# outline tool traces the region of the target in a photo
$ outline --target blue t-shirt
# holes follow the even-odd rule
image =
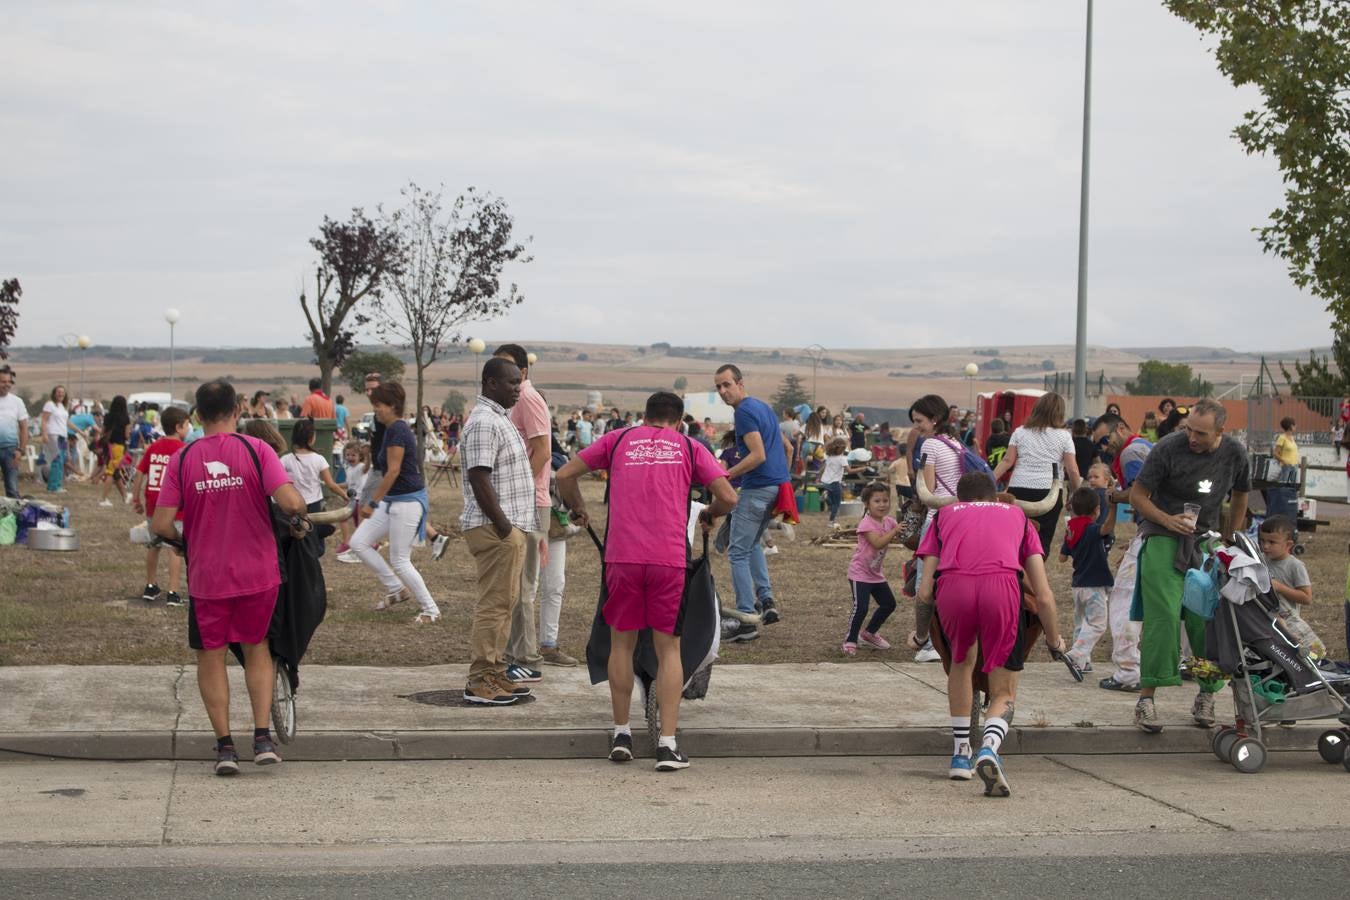
[[[347,420],[349,416],[349,411],[343,404],[335,404],[335,411],[336,427],[339,429],[345,429]]]
[[[86,431],[97,424],[92,414],[87,413],[78,413],[71,416],[68,423],[71,428]]]
[[[404,452],[399,473],[389,493],[396,496],[421,491],[425,486],[417,460],[417,447],[415,435],[406,421],[399,419],[385,428],[384,438],[375,461],[375,469],[387,472],[387,450],[393,446],[402,447]]]
[[[750,454],[743,437],[752,432],[758,432],[761,436],[766,459],[763,463],[743,476],[742,488],[775,487],[789,481],[789,473],[778,418],[767,404],[752,397],[748,397],[735,408],[734,422],[737,440],[737,449],[743,458]]]

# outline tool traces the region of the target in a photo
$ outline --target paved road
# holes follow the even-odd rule
[[[353,898],[676,896],[683,898],[718,897],[827,897],[831,896],[990,897],[1109,896],[1113,898],[1311,896],[1343,896],[1350,871],[1350,855],[1290,852],[1224,857],[1186,855],[1155,857],[1145,855],[1028,860],[1024,858],[890,860],[735,864],[435,866],[410,870],[336,871],[327,868],[279,873],[207,869],[23,869],[0,871],[0,888],[8,897],[49,898],[89,897],[104,900],[142,900],[147,897],[180,897]]]

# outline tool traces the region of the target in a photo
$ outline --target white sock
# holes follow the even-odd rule
[[[613,727],[614,736],[623,735],[631,736],[631,730],[630,725],[626,724],[620,725],[616,723]]]
[[[991,749],[996,753],[1000,750],[1002,741],[1006,736],[1008,729],[1008,724],[1005,719],[998,717],[987,718],[983,738],[983,746]]]
[[[951,721],[954,743],[954,755],[970,755],[970,728],[971,720],[969,716],[952,716]]]
[[[659,747],[665,747],[671,750],[677,750],[676,738],[673,736],[667,736],[663,735],[659,737],[658,744]]]

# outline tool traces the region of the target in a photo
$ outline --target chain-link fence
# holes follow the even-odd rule
[[[1334,442],[1333,436],[1340,419],[1341,398],[1323,397],[1264,396],[1247,398],[1246,442],[1250,451],[1268,451],[1273,445],[1274,440],[1283,430],[1281,423],[1286,418],[1293,419],[1295,440],[1302,445],[1327,445]]]

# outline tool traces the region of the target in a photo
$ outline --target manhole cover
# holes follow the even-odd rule
[[[397,695],[402,699],[406,699],[412,702],[440,707],[463,708],[481,708],[485,705],[470,703],[464,699],[462,690],[434,690],[418,692],[408,695]],[[515,706],[534,702],[536,698],[532,695],[527,695],[516,701]]]

